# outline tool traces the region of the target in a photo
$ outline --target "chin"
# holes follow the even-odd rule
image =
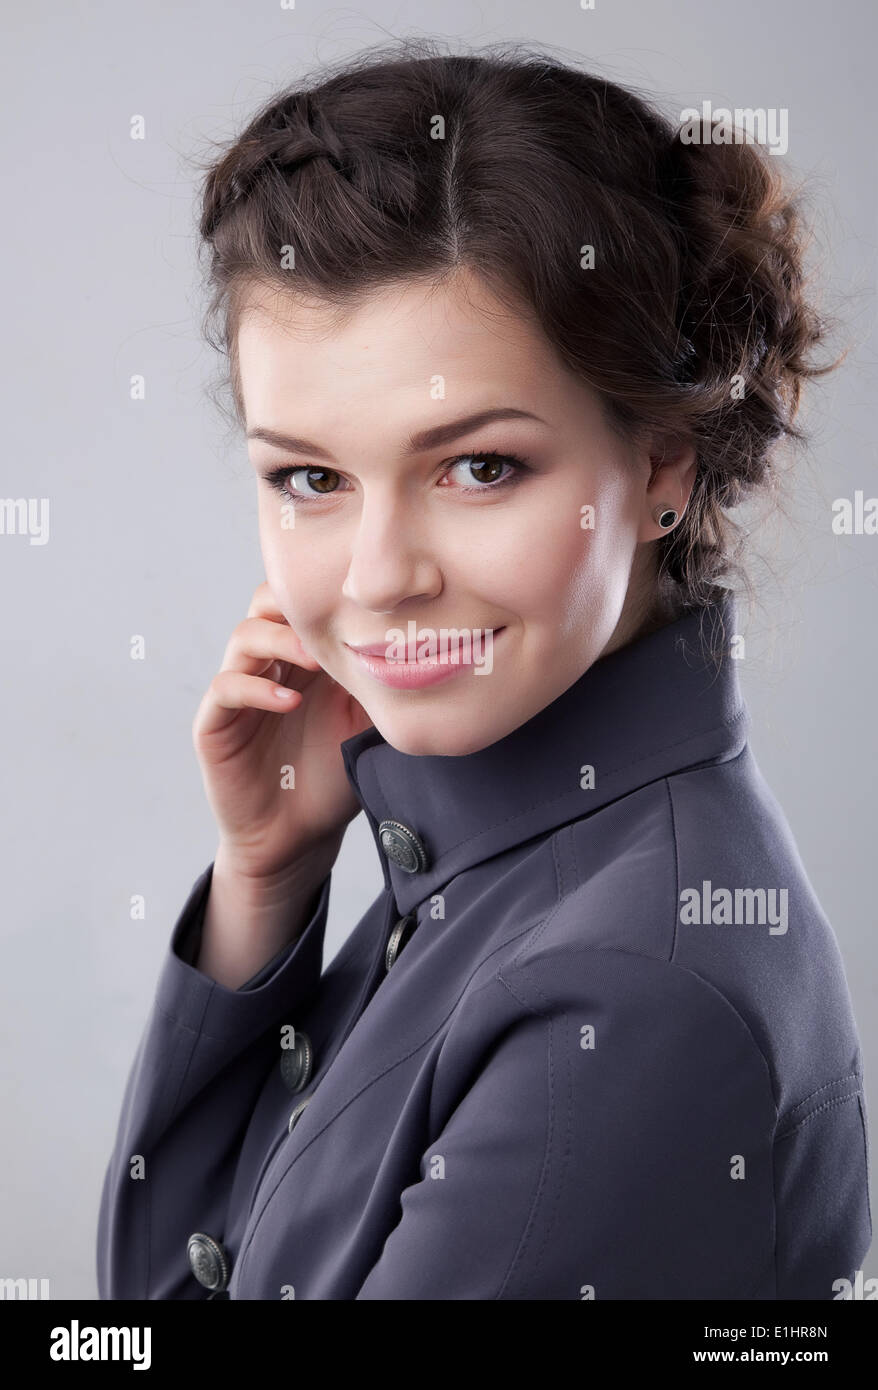
[[[496,740],[492,730],[475,730],[471,727],[456,731],[438,721],[436,727],[429,727],[424,715],[410,722],[398,720],[385,722],[373,719],[375,726],[386,742],[399,752],[413,756],[463,756],[478,751]]]

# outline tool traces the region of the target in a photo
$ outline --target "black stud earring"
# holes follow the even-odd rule
[[[668,529],[674,525],[678,518],[678,514],[676,510],[662,506],[658,506],[653,513],[653,519],[664,529]]]

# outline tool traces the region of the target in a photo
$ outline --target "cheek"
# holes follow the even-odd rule
[[[604,551],[613,549],[596,538],[596,530],[582,526],[590,517],[581,511],[590,492],[564,479],[562,486],[535,488],[515,499],[514,506],[473,508],[465,527],[458,518],[443,531],[437,555],[450,588],[455,591],[477,593],[496,606],[497,613],[516,613],[556,628],[578,618],[585,604],[592,605],[598,597],[609,566]],[[599,508],[606,514],[609,506]]]
[[[325,566],[308,541],[304,530],[297,531],[291,505],[285,508],[281,498],[260,498],[258,512],[260,544],[266,580],[285,618],[296,631],[303,634],[319,623],[325,605],[321,595],[325,573]]]
[[[599,587],[607,564],[607,557],[587,504],[581,502],[578,488],[575,494],[569,491],[546,498],[539,507],[533,508],[525,526],[519,526],[516,543],[511,552],[505,552],[501,583],[518,596],[520,612],[555,612],[560,619],[571,606],[583,601],[590,591]]]
[[[273,498],[260,496],[258,514],[260,544],[266,576],[276,598],[280,601],[289,582],[289,573],[296,552],[291,544],[292,532],[282,529],[282,518],[281,503]]]
[[[608,623],[614,624],[627,587],[633,552],[632,530],[619,510],[625,488],[604,487],[594,501],[584,501],[590,490],[577,488],[556,499],[555,504],[534,523],[528,545],[508,579],[516,588],[518,610],[565,638],[576,632],[580,637],[603,632]]]
[[[523,576],[530,594],[529,606],[534,615],[545,618],[546,624],[563,632],[569,629],[581,629],[584,613],[602,604],[606,573],[600,563],[594,544],[594,532],[580,527],[576,514],[570,527],[557,530],[546,544],[536,548]]]

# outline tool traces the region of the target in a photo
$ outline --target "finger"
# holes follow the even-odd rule
[[[268,582],[264,581],[256,589],[253,594],[247,616],[252,617],[268,617],[275,621],[286,623],[286,619],[279,604],[276,600]]]
[[[282,714],[295,710],[303,699],[301,692],[281,686],[267,679],[237,671],[228,670],[217,673],[211,682],[200,706],[193,725],[193,733],[201,736],[218,732],[234,719],[242,709],[253,709]]]
[[[247,618],[262,618],[294,631],[281,610],[267,580],[255,590],[248,612]],[[308,652],[296,634],[299,645],[299,655],[296,659],[299,664],[310,670],[322,669],[319,662]]]
[[[281,625],[266,618],[246,618],[232,632],[219,670],[236,670],[255,675],[263,675],[273,661],[283,662],[286,666],[282,679],[294,674],[296,666],[305,671],[320,670],[319,664],[307,656],[296,633],[287,625]]]

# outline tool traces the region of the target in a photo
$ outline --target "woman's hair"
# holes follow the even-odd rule
[[[828,328],[806,296],[798,197],[787,188],[769,154],[753,143],[711,143],[711,126],[704,121],[700,143],[684,143],[677,125],[628,89],[535,52],[444,56],[430,40],[415,40],[321,70],[317,81],[275,95],[204,168],[199,233],[210,254],[204,331],[211,344],[228,356],[235,415],[244,423],[236,349],[237,324],[245,293],[259,286],[302,293],[344,313],[375,288],[417,278],[437,283],[463,266],[477,272],[507,307],[531,313],[565,364],[599,394],[609,423],[627,438],[655,428],[694,443],[699,467],[683,521],[658,543],[660,597],[676,609],[707,606],[728,574],[747,575],[736,561],[742,531],[725,510],[774,485],[775,445],[805,437],[794,424],[802,382],[837,365],[814,366],[809,356]]]

